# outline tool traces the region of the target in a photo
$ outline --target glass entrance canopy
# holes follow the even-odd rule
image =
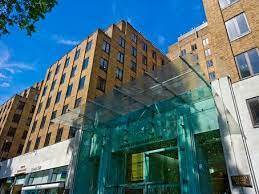
[[[191,90],[203,87],[210,91],[210,86],[201,73],[199,65],[193,56],[188,55],[184,58],[179,58],[169,63],[150,73],[146,71],[141,78],[123,85],[123,87],[116,87],[106,95],[98,97],[93,100],[87,100],[86,104],[76,109],[71,110],[70,112],[59,117],[53,120],[53,122],[66,125],[75,126],[80,126],[86,122],[98,121],[100,123],[106,123],[119,117],[120,116],[130,116],[129,113],[148,108],[157,103],[162,101],[176,97],[178,99],[177,103],[189,103],[198,96],[182,95],[190,92]]]
[[[219,131],[218,116],[210,86],[203,77],[199,69],[199,65],[190,56],[180,58],[165,65],[153,72],[146,72],[143,77],[118,88],[114,88],[109,94],[87,101],[86,105],[74,110],[56,119],[55,122],[82,128],[82,135],[78,153],[76,171],[74,180],[73,193],[88,194],[116,194],[143,194],[200,193],[204,194],[213,193],[228,193],[227,175]]]

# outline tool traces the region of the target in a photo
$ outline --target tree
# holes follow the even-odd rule
[[[57,4],[57,0],[0,0],[0,36],[9,33],[9,28],[13,26],[15,27],[15,26],[21,29],[22,30],[26,30],[27,34],[30,35],[34,32],[35,32],[35,23],[41,19],[44,19],[46,14],[47,13],[51,11],[53,7]]]

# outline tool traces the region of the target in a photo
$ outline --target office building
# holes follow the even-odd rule
[[[32,120],[33,115],[36,105],[39,93],[41,87],[41,83],[36,83],[31,87],[18,94],[15,95],[0,106],[0,161],[10,158],[14,157],[21,154],[23,149],[24,144],[28,133],[30,124]]]
[[[168,57],[172,59],[180,55],[184,57],[186,53],[193,53],[201,61],[199,61],[201,68],[208,79],[213,80],[220,77],[229,76],[231,77],[232,83],[256,75],[259,71],[259,49],[258,51],[259,43],[259,18],[258,14],[259,10],[259,6],[258,1],[252,0],[248,2],[243,0],[213,0],[209,1],[205,0],[203,2],[207,19],[207,22],[185,34],[179,37],[178,42],[169,47]]]
[[[169,59],[164,55],[127,22],[123,21],[111,26],[105,30],[98,30],[90,35],[81,43],[65,55],[49,68],[47,71],[33,118],[23,152],[26,153],[67,139],[74,136],[74,129],[52,123],[51,120],[81,105],[86,103],[87,100],[91,100],[110,91],[115,87],[118,87],[127,82],[143,75],[144,71],[151,71],[168,62]]]

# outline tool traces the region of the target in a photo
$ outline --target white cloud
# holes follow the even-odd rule
[[[165,37],[161,35],[159,35],[158,38],[158,44],[160,45],[164,45],[165,43]]]
[[[0,87],[6,88],[10,87],[10,83],[6,82],[2,82],[4,83],[0,83]]]
[[[7,77],[7,76],[0,72],[0,79],[6,79]]]
[[[78,42],[80,41],[68,39],[65,39],[63,36],[53,35],[53,39],[59,44],[67,45],[72,46],[74,46],[80,43]]]
[[[0,42],[0,70],[4,71],[4,70],[9,72],[13,74],[16,73],[22,72],[28,70],[34,70],[34,66],[31,64],[27,64],[23,62],[16,62],[11,60],[11,53],[7,46]]]

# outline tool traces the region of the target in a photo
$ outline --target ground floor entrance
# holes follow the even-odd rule
[[[207,194],[225,194],[230,193],[225,162],[220,137],[219,130],[217,130],[194,135],[194,143],[192,148],[189,153],[185,152],[183,148],[179,147],[176,139],[169,141],[147,145],[130,150],[129,149],[127,154],[114,153],[112,156],[112,161],[116,163],[125,163],[125,168],[117,168],[114,166],[107,173],[111,176],[117,176],[123,179],[122,176],[125,175],[123,183],[119,185],[120,180],[114,181],[115,184],[108,184],[105,186],[107,191],[111,193],[132,194],[177,194],[184,193],[184,190],[188,191],[191,182],[194,183],[192,189],[198,193]],[[191,154],[193,160],[188,162],[187,159]]]

